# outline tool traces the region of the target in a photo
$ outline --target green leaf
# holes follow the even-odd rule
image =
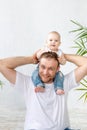
[[[86,92],[81,96],[80,96],[79,100],[83,98],[85,98],[84,102],[85,100],[86,102],[87,96],[87,92]]]
[[[87,99],[87,95],[86,93],[84,101],[86,101]]]
[[[70,20],[71,22],[82,28],[84,27],[79,23],[74,21],[75,20]]]
[[[77,49],[76,53],[77,55],[81,55],[82,56],[87,55],[87,45],[86,47],[87,43],[87,27],[86,27],[82,25],[78,22],[71,20],[72,23],[76,25],[76,29],[75,29],[69,32],[75,33],[76,34],[74,42],[75,45],[71,48],[76,48]],[[87,79],[85,78],[81,81],[83,82],[80,82],[82,86],[81,88],[78,88],[75,90],[85,92],[80,96],[79,100],[80,99],[84,98],[84,101],[87,101]]]
[[[87,80],[85,79],[82,80],[86,83],[87,83]],[[82,82],[81,81],[81,83],[82,83]],[[86,87],[87,87],[87,86],[86,85]]]
[[[84,78],[83,81],[85,81],[85,83],[81,82],[79,83],[81,84],[85,87],[87,88],[87,83],[86,85],[87,81],[86,82]]]
[[[0,87],[2,88],[4,84],[0,79]]]
[[[79,91],[83,90],[81,91],[87,91],[87,89],[85,88],[79,88],[75,90],[81,90]]]

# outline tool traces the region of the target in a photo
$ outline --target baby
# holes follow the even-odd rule
[[[59,49],[60,43],[61,45],[61,41],[60,34],[58,32],[54,31],[53,31],[49,33],[48,34],[45,46],[43,47],[45,48],[43,48],[38,51],[36,56],[39,61],[39,59],[42,53],[50,51],[57,53],[59,62],[62,66],[63,65],[66,63],[66,60],[62,51],[62,50]],[[64,94],[63,85],[64,80],[64,76],[61,71],[58,71],[56,74],[56,76],[54,80],[54,87],[56,94]],[[36,69],[32,74],[32,80],[34,84],[35,88],[35,92],[44,92],[45,90],[45,86],[43,82],[41,80],[38,73],[38,66]]]

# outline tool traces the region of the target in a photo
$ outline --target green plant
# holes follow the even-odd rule
[[[73,48],[76,48],[76,53],[77,55],[81,55],[82,56],[87,55],[87,27],[82,25],[79,23],[72,20],[71,21],[75,26],[76,24],[76,29],[75,29],[69,32],[75,33],[76,35],[76,37],[74,41],[75,45],[74,44]],[[77,88],[76,90],[83,91],[83,93],[80,97],[79,99],[85,98],[84,99],[84,101],[87,101],[87,81],[86,77],[80,82],[82,86],[81,88]]]
[[[0,79],[0,88],[2,88],[4,84]]]

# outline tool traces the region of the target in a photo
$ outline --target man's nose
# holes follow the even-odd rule
[[[48,70],[46,68],[44,71],[44,74],[48,74]]]

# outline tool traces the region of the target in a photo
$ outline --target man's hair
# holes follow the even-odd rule
[[[48,58],[56,60],[58,63],[58,67],[60,64],[59,63],[58,56],[55,52],[49,51],[47,52],[42,53],[39,59],[39,60],[43,58],[50,59]]]

